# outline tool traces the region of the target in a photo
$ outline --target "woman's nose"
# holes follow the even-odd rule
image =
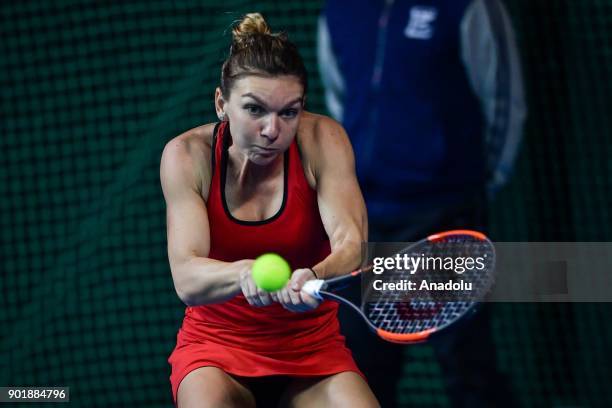
[[[272,142],[278,138],[280,131],[280,119],[276,113],[271,113],[266,120],[265,126],[262,130],[261,135],[268,139]]]

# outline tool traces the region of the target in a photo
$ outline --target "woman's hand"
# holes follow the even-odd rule
[[[315,274],[309,269],[305,268],[295,270],[292,275],[290,280],[284,288],[279,291],[272,294],[272,299],[278,302],[286,309],[293,312],[303,312],[312,310],[318,307],[321,301],[312,297],[301,291],[302,287],[306,281],[316,279]]]
[[[244,261],[244,267],[240,272],[240,286],[243,294],[250,305],[256,307],[268,306],[274,302],[271,294],[257,287],[252,277],[252,267],[254,260]]]

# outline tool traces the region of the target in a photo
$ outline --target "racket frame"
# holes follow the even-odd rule
[[[443,326],[436,328],[432,328],[413,333],[396,333],[385,330],[378,327],[367,317],[361,308],[343,297],[332,292],[346,286],[361,277],[363,273],[370,271],[374,266],[371,264],[363,268],[358,269],[346,275],[339,276],[325,280],[319,279],[307,281],[302,288],[309,295],[320,300],[328,299],[336,301],[347,306],[359,314],[364,320],[372,332],[376,333],[381,338],[390,342],[402,344],[410,344],[421,343],[427,340],[432,334],[442,330],[455,323],[471,313],[469,313],[479,303],[474,301],[472,305],[458,318]],[[425,241],[432,242],[440,241],[452,236],[459,235],[467,235],[482,241],[490,242],[489,238],[484,234],[477,231],[462,229],[457,229],[434,234],[412,245],[417,246]],[[495,262],[493,259],[493,266]]]

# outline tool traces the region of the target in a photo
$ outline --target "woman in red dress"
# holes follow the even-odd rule
[[[343,128],[328,117],[308,113],[303,109],[307,82],[304,64],[295,46],[282,34],[272,34],[263,17],[257,13],[247,15],[234,29],[230,55],[223,65],[220,86],[215,93],[215,107],[221,122],[195,128],[171,140],[162,154],[160,176],[167,207],[168,254],[176,293],[187,306],[175,349],[169,358],[173,399],[177,407],[253,407],[256,403],[257,387],[278,386],[275,392],[279,405],[297,407],[374,407],[379,405],[344,343],[336,316],[338,304],[327,301],[320,303],[300,290],[306,280],[336,276],[354,270],[360,262],[361,243],[367,239],[367,215],[355,174],[352,149]],[[258,289],[251,278],[253,259],[266,252],[276,252],[288,260],[293,270],[290,281],[282,290],[269,294]]]

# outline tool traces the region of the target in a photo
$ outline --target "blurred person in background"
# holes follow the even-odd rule
[[[345,127],[355,150],[357,174],[368,208],[370,242],[411,242],[441,230],[464,228],[486,231],[486,203],[508,181],[521,139],[526,112],[520,62],[513,29],[506,10],[499,0],[370,0],[366,1],[328,0],[323,8],[318,25],[318,59],[328,110]],[[515,404],[504,376],[496,368],[495,351],[490,328],[490,309],[485,307],[461,329],[441,337],[433,346],[443,374],[451,404],[456,407],[507,406]],[[372,336],[364,336],[363,324],[341,308],[340,319],[349,345],[383,407],[396,406],[397,385],[403,365],[401,346],[384,344]],[[360,296],[356,289],[351,295]]]

